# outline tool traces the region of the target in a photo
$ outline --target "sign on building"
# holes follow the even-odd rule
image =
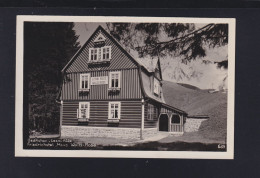
[[[108,76],[103,76],[99,77],[91,77],[91,85],[99,85],[108,84]]]

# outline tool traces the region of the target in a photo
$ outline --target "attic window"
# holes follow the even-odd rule
[[[105,47],[97,48],[89,48],[89,63],[105,62],[110,61],[111,57],[111,46],[103,46]]]
[[[106,38],[100,33],[96,38],[94,41],[95,42],[104,42]]]

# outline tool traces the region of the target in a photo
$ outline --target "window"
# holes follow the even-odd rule
[[[90,56],[89,57],[90,61],[97,61],[98,57],[98,48],[90,48],[89,51]]]
[[[153,120],[154,114],[154,106],[152,104],[148,104],[147,118],[147,120]]]
[[[104,46],[106,47],[96,48],[89,48],[89,62],[96,62],[109,61],[111,58],[111,46]]]
[[[158,95],[160,95],[160,83],[155,77],[154,79],[154,93]]]
[[[121,103],[119,102],[109,102],[109,119],[120,119],[121,107]]]
[[[110,76],[109,79],[110,77],[109,82],[109,88],[113,89],[117,89],[120,88],[120,72],[110,72]]]
[[[103,47],[101,48],[102,52],[102,60],[110,60],[111,58],[111,46],[105,46],[107,47]]]
[[[89,84],[90,86],[89,82],[90,84],[90,74],[80,74],[80,89],[83,90],[88,90],[89,88]]]
[[[79,102],[79,107],[77,111],[78,118],[80,119],[84,119],[89,118],[89,102]]]

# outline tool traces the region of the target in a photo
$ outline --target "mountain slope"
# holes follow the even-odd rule
[[[205,138],[214,139],[218,139],[222,140],[226,138],[227,122],[227,94],[219,92],[214,93],[210,93],[206,90],[202,90],[188,86],[166,81],[163,81],[163,88],[164,96],[166,103],[173,106],[181,109],[185,111],[190,115],[208,115],[209,119],[203,122],[202,123],[199,130],[199,134]]]

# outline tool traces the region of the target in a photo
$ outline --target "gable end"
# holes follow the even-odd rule
[[[86,71],[105,70],[112,70],[121,69],[136,68],[140,65],[120,44],[120,43],[115,40],[109,33],[100,26],[99,26],[86,42],[78,51],[67,64],[62,70],[63,74],[65,72],[82,72]],[[88,63],[89,57],[89,48],[94,48],[92,47],[96,44],[94,40],[100,40],[98,39],[103,40],[105,39],[105,45],[112,46],[112,51],[111,49],[112,57],[111,64],[105,66],[100,65],[100,66],[96,65],[96,67],[89,67]]]

